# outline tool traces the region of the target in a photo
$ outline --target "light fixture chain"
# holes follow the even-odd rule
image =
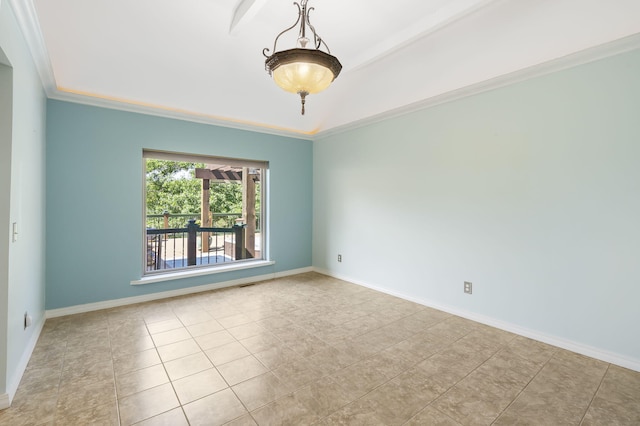
[[[308,21],[307,2],[308,1],[304,0],[302,2],[302,9],[301,13],[299,17],[299,21],[301,18],[301,22],[299,34],[299,39],[303,39],[306,38],[306,25]],[[312,29],[313,31],[313,27],[311,27]],[[315,31],[314,34],[315,36]]]
[[[309,27],[313,33],[314,35],[314,43],[315,49],[319,49],[321,45],[324,45],[327,51],[327,53],[331,54],[330,50],[328,46],[324,41],[317,33],[314,26],[311,24],[310,19],[310,12],[316,8],[310,7],[305,17],[306,22]]]
[[[294,24],[284,30],[278,34],[274,41],[273,53],[277,52],[276,51],[277,43],[279,38],[285,33],[293,29],[300,22],[302,14],[302,10],[300,5],[296,2],[293,3],[298,7],[299,14],[297,19]],[[270,51],[268,48],[264,48],[263,50],[263,54],[267,59],[271,56],[273,56],[266,53]],[[304,3],[306,7],[306,0],[303,0],[303,5]]]

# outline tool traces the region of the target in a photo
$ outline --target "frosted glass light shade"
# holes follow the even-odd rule
[[[330,85],[334,78],[334,76],[330,69],[318,64],[302,62],[293,62],[293,63],[282,65],[273,71],[273,78],[277,85],[286,91],[293,93],[305,92],[309,94],[313,94],[323,91]]]
[[[320,92],[326,89],[341,71],[342,66],[336,57],[319,50],[297,48],[278,52],[267,58],[265,64],[267,69],[273,77],[276,84],[286,91],[293,93],[302,93],[311,94]]]

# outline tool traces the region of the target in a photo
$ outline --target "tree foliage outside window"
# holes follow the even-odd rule
[[[194,163],[146,158],[146,215],[161,215],[167,212],[171,215],[185,215],[189,214],[199,217],[201,206],[201,190],[202,180],[195,177],[195,168],[205,168],[205,163]],[[242,211],[242,186],[240,182],[211,182],[210,199],[211,212],[215,214],[235,214],[240,215]],[[229,217],[214,217],[214,226],[221,227],[230,226],[231,222]],[[257,191],[256,208],[260,212],[260,182],[257,182]],[[155,227],[156,221],[148,220],[147,227]]]
[[[146,163],[146,203],[147,215],[153,215],[162,214],[166,211],[172,214],[200,214],[201,185],[200,180],[195,178],[195,168],[204,166],[204,164],[162,160],[147,158]]]

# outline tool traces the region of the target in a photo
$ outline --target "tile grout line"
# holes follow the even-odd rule
[[[158,357],[169,382],[168,382],[171,386],[174,394],[184,417],[189,425],[190,423],[188,417],[187,417],[182,404],[178,396],[172,381],[166,368],[165,363],[162,359],[158,350],[158,347],[149,329],[149,324],[146,319],[143,318],[146,330],[153,343],[153,348],[158,356]],[[166,413],[176,408],[172,408],[168,410],[154,415],[145,419],[140,420],[140,422],[153,418]],[[163,386],[163,384],[156,386],[148,389],[152,389],[156,387]],[[176,318],[182,323],[176,315]],[[170,310],[174,313],[173,309]],[[130,426],[128,425],[122,425],[125,426]]]
[[[111,325],[107,319],[107,327],[109,339],[109,346],[111,354],[111,359],[112,369],[114,384],[114,393],[116,405],[116,410],[118,421],[118,425],[121,426],[122,424],[121,414],[120,412],[118,392],[117,379],[115,372],[115,361],[113,349],[112,344],[112,332]]]
[[[430,402],[417,413],[405,422],[402,424],[405,425],[408,423],[413,419],[418,416],[418,415],[429,407],[441,414],[445,416],[453,421],[458,425],[462,426],[462,424],[455,419],[450,416],[446,413],[442,412],[442,411],[435,407],[433,407],[433,402],[435,402],[435,398],[434,400]]]
[[[229,389],[242,405],[245,409],[250,416],[251,413],[244,403],[238,396],[235,392],[230,384],[225,377],[221,374],[219,370],[213,361],[209,357],[206,352],[200,344],[189,330],[187,325],[185,325],[183,321],[176,314],[176,316],[180,322],[187,331],[196,344],[200,350],[209,361],[211,364],[213,369],[215,369],[227,386],[227,389]],[[184,415],[190,425],[190,422],[184,410],[184,406],[181,402],[176,393],[177,398]],[[218,391],[213,393],[194,400],[189,402],[190,403],[197,401],[222,391],[223,390]],[[169,376],[167,371],[167,375],[173,388],[175,393],[175,387],[173,387],[173,382]],[[229,333],[233,337],[234,341],[242,345],[236,337]],[[228,329],[221,324],[224,330],[228,332]],[[243,416],[244,414],[236,418],[229,420],[232,421]],[[217,318],[212,318],[215,320],[219,322]],[[164,361],[161,360],[164,368]],[[200,373],[194,373],[195,375]],[[224,423],[229,423],[228,421]],[[190,375],[185,377],[192,376]]]
[[[441,397],[447,393],[459,383],[469,376],[481,366],[498,353],[502,349],[497,349],[488,359],[481,363],[473,369],[466,375],[454,383],[439,395],[431,401],[424,407],[418,412],[420,412],[430,406],[435,402]],[[461,340],[465,337],[473,333],[473,329],[459,338],[452,342],[449,346]],[[431,407],[434,409],[443,414],[447,417],[453,420],[459,424],[461,423],[454,419],[446,413],[444,413],[440,410],[435,407]],[[432,355],[443,352],[445,348],[441,349],[443,350],[437,352]],[[429,357],[424,360],[429,358]]]
[[[247,412],[253,421],[257,424],[259,424],[253,413],[253,411],[260,409],[269,405],[275,402],[279,399],[289,395],[293,395],[297,391],[303,387],[297,389],[293,389],[289,392],[287,392],[283,395],[258,407],[253,410],[249,410],[245,403],[242,400],[236,393],[232,386],[228,386],[231,390],[245,408]],[[251,355],[254,358],[262,365],[267,369],[268,373],[272,374],[276,379],[281,380],[273,371],[273,370],[262,363],[255,355],[255,353],[250,350],[238,339],[236,339],[236,342],[246,349]],[[274,333],[270,330],[264,329],[275,337],[283,345],[287,346],[285,342],[279,337]],[[234,386],[247,381],[252,379],[248,379],[244,381],[239,383]],[[252,321],[252,323],[257,323],[257,321]],[[228,331],[226,327],[224,329]]]
[[[531,378],[522,388],[518,393],[511,401],[498,415],[491,423],[493,425],[515,402],[520,396],[528,387],[531,383],[538,375],[544,368],[553,358],[557,352],[557,350],[554,350],[553,354],[543,363],[537,371]],[[526,358],[519,356],[521,355],[516,354],[518,357],[526,360]]]
[[[65,340],[65,350],[60,368],[60,374],[58,379],[58,383],[56,389],[56,402],[53,417],[53,423],[54,425],[56,420],[57,414],[57,408],[60,397],[60,390],[64,368],[65,365],[68,348],[68,335]]]
[[[188,425],[192,424],[188,417],[184,408],[184,405],[180,399],[178,395],[172,380],[166,368],[165,363],[160,354],[158,350],[158,345],[157,347],[154,340],[154,347],[162,364],[168,379],[171,385],[177,400],[179,404],[180,409]],[[178,320],[193,339],[196,344],[198,344],[193,336],[184,323],[175,312],[172,307],[172,311]]]
[[[610,362],[608,365],[607,363],[607,368],[604,373],[599,383],[597,388],[592,397],[584,413],[581,418],[579,425],[583,425],[584,419],[589,411],[589,409],[593,403],[598,393],[611,366]]]
[[[323,420],[329,417],[339,411],[343,408],[356,402],[367,396],[386,384],[389,383],[407,371],[408,369],[381,383],[356,399],[348,403],[326,416],[320,419],[319,421]],[[479,367],[479,365],[462,378],[453,384],[439,395],[439,396],[425,405],[420,411],[424,410],[428,406],[432,404],[436,400],[447,392]],[[446,347],[433,353],[429,356],[413,364],[411,368],[415,367],[418,364],[445,350]],[[372,354],[350,365],[353,365],[357,363],[373,357],[383,351],[385,350],[383,349]],[[471,330],[450,343],[450,345],[457,342],[473,332],[473,330]],[[428,329],[435,325],[447,320],[449,318],[446,318],[427,327]],[[349,368],[347,367],[343,368],[344,369]]]

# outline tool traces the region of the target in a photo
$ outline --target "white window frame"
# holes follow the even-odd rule
[[[144,284],[191,276],[196,276],[264,266],[275,264],[269,260],[269,251],[268,236],[269,232],[268,209],[268,187],[269,163],[265,161],[224,157],[219,156],[194,154],[147,149],[143,149],[142,162],[142,235],[140,239],[142,246],[141,279],[132,281],[132,285]],[[261,200],[259,213],[261,222],[260,231],[260,251],[261,257],[257,259],[246,259],[215,264],[193,266],[152,271],[147,271],[147,247],[146,243],[147,235],[146,223],[147,218],[146,209],[147,192],[146,187],[146,162],[148,158],[181,162],[213,164],[222,164],[237,167],[257,168],[261,170],[260,194]]]

